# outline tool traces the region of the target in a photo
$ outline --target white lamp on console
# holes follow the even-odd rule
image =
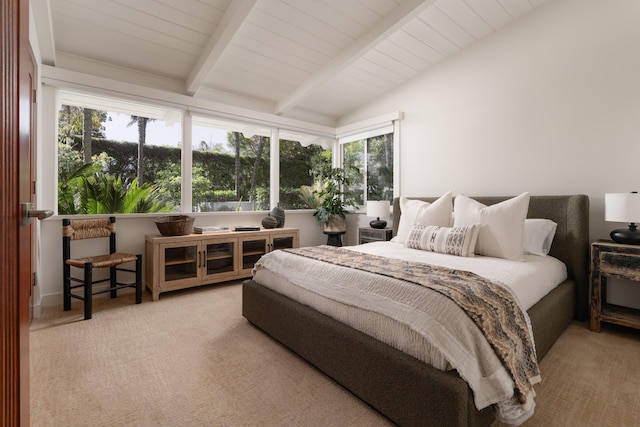
[[[370,227],[378,229],[384,229],[388,223],[383,219],[388,217],[390,213],[390,205],[389,201],[367,201],[366,210],[366,215],[370,217],[376,217],[377,219],[372,221],[369,223]]]
[[[638,231],[636,223],[640,222],[640,195],[636,192],[628,193],[609,193],[605,194],[605,221],[612,222],[624,222],[629,223],[628,229],[619,229],[613,230],[610,234],[611,239],[616,242],[625,244],[640,245],[640,231]]]

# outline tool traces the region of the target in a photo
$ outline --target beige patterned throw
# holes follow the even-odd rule
[[[321,246],[285,250],[290,253],[321,261],[385,276],[424,286],[448,298],[457,304],[479,328],[498,358],[514,381],[514,396],[524,409],[528,410],[535,395],[532,385],[540,381],[539,370],[533,340],[530,334],[526,316],[511,293],[505,288],[473,273],[420,263],[379,256],[328,246]]]

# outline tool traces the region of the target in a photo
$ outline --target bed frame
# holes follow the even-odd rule
[[[252,280],[247,280],[243,285],[243,315],[252,323],[296,353],[398,425],[405,426],[489,426],[495,418],[490,408],[478,411],[475,407],[471,390],[455,371],[446,372],[438,370],[367,335],[295,301],[264,287]],[[549,218],[558,224],[550,254],[567,264],[569,278],[529,309],[538,358],[542,358],[573,319],[587,321],[588,297],[589,198],[584,195],[565,196],[530,196],[528,218]],[[473,197],[480,202],[489,205],[504,201],[510,197]],[[401,213],[398,198],[394,202],[394,236]],[[435,198],[415,198],[433,202]]]

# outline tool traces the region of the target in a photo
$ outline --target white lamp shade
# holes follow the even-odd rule
[[[390,205],[389,201],[367,201],[366,210],[366,214],[368,217],[383,218],[387,218],[390,213]]]
[[[605,221],[613,222],[640,223],[640,194],[636,193],[607,193],[605,196]]]

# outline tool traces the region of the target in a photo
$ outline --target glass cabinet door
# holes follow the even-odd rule
[[[163,248],[164,262],[164,281],[167,282],[186,279],[197,278],[198,274],[197,256],[198,254],[197,245],[187,245],[189,246],[167,247]]]
[[[294,237],[292,236],[281,236],[279,237],[273,237],[272,242],[272,250],[282,249],[293,248],[294,244]]]
[[[241,241],[241,246],[242,255],[241,264],[242,262],[241,269],[244,270],[248,270],[252,269],[254,265],[262,255],[264,255],[267,251],[267,245],[268,241],[267,238],[249,238]]]
[[[207,243],[205,252],[206,256],[206,275],[225,273],[234,271],[234,256],[235,242],[220,242],[218,243]]]

